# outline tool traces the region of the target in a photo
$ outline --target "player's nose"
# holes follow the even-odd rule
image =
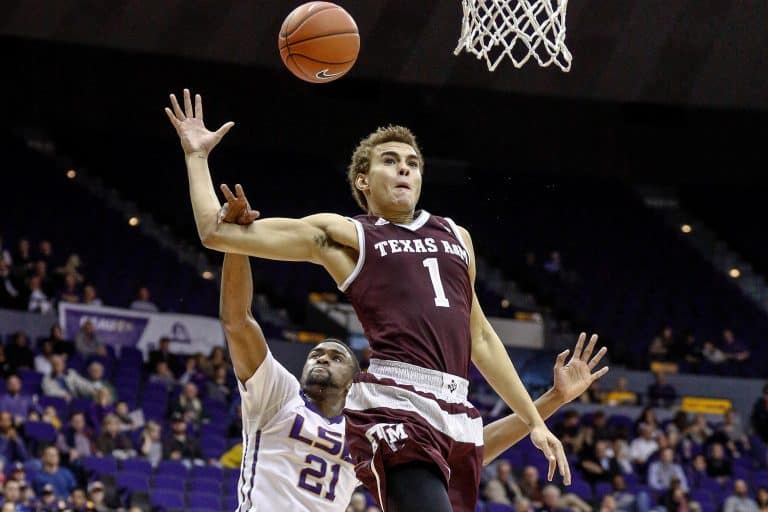
[[[410,171],[409,167],[405,164],[401,164],[398,171],[399,175],[404,176],[409,176],[410,172]]]

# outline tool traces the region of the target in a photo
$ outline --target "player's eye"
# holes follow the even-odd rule
[[[341,362],[342,360],[343,359],[339,356],[335,356],[334,359],[337,362]]]
[[[388,165],[394,164],[395,162],[394,158],[388,157],[384,159],[384,163]]]
[[[415,161],[411,161],[409,164],[410,167],[414,168],[418,168],[418,162]]]

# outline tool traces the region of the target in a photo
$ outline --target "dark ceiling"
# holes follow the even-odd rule
[[[459,0],[348,0],[339,2],[357,19],[362,39],[362,52],[352,75],[356,78],[435,86],[455,86],[568,98],[768,110],[768,3],[764,0],[573,0],[569,1],[567,42],[575,61],[570,74],[529,64],[520,71],[504,65],[491,75],[482,63],[467,55],[456,57],[452,54],[459,34],[461,11]],[[5,0],[0,21],[0,34],[234,63],[277,69],[281,64],[276,48],[276,34],[285,15],[300,2],[280,0],[54,0]]]

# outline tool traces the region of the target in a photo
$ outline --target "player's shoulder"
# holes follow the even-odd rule
[[[436,214],[430,214],[430,220],[439,224],[445,228],[450,229],[457,235],[461,237],[463,242],[471,247],[472,244],[472,238],[469,230],[452,218],[453,217],[434,215]]]

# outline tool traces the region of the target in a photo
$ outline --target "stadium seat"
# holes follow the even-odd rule
[[[151,483],[153,489],[160,489],[171,490],[175,492],[179,492],[183,491],[185,484],[184,476],[175,474],[157,474],[152,478]]]
[[[223,481],[223,472],[221,468],[214,466],[194,466],[191,471],[191,478],[209,478],[221,482]]]
[[[220,495],[204,492],[191,492],[187,494],[186,502],[188,506],[193,507],[207,508],[209,510],[220,510],[222,505],[222,500]]]
[[[149,492],[149,478],[146,474],[127,471],[118,471],[115,475],[116,486],[121,490],[126,490],[132,492]]]
[[[181,510],[185,509],[185,505],[183,495],[182,493],[162,490],[157,490],[150,494],[150,500],[153,507],[157,507],[163,510]]]
[[[55,428],[50,424],[46,422],[36,421],[29,421],[24,424],[24,430],[25,436],[38,443],[51,443],[55,442],[57,435]]]
[[[495,503],[487,503],[485,508],[486,512],[514,512],[514,508],[511,505]]]
[[[64,398],[44,395],[38,396],[38,405],[42,408],[50,406],[54,407],[57,413],[57,415],[62,421],[66,421],[67,403]]]
[[[204,477],[192,477],[187,480],[186,485],[188,492],[194,492],[198,491],[221,495],[222,493],[223,482],[217,479]]]
[[[80,459],[82,466],[93,476],[101,477],[102,475],[109,474],[113,474],[117,472],[117,462],[115,458],[110,456],[102,457],[92,456],[88,456]]]
[[[168,460],[160,461],[155,471],[156,475],[171,476],[177,476],[184,479],[188,476],[188,469],[181,461]]]
[[[121,462],[120,466],[122,471],[138,473],[148,475],[152,474],[152,467],[149,461],[145,459],[137,458],[131,458],[125,460]]]

